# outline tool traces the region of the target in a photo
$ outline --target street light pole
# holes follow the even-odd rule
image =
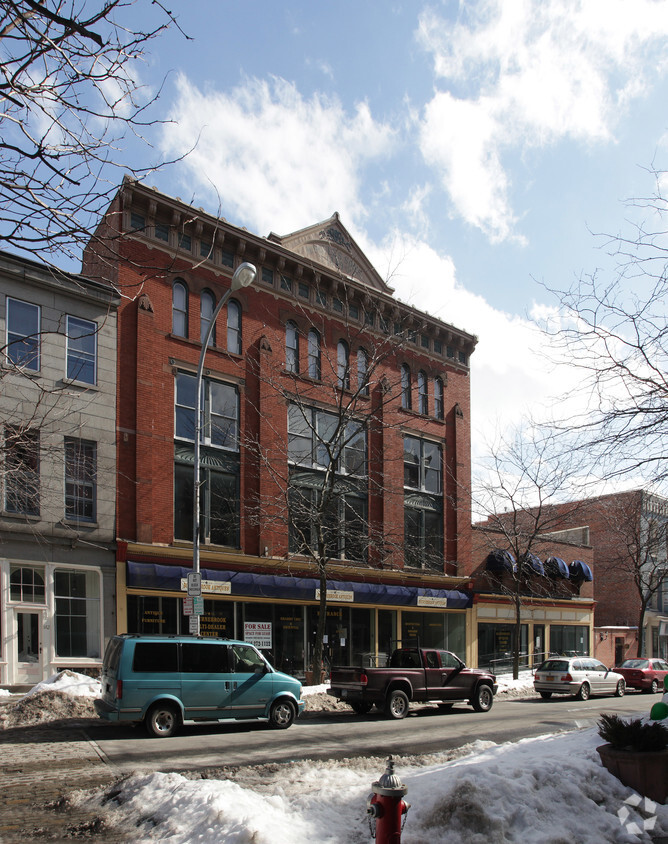
[[[229,289],[223,295],[215,308],[202,341],[196,378],[195,419],[193,494],[193,574],[200,575],[200,490],[201,486],[200,469],[200,443],[202,427],[201,412],[201,397],[204,362],[207,349],[218,315],[233,293],[241,288],[252,285],[257,275],[257,269],[252,263],[244,262],[238,266],[234,272]],[[193,631],[195,635],[199,635],[199,615],[195,615],[197,630]],[[189,588],[188,593],[192,594]]]

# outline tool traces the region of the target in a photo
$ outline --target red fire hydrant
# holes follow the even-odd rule
[[[372,792],[367,799],[367,811],[372,835],[379,844],[399,844],[403,826],[410,804],[404,801],[403,797],[407,792],[407,788],[394,773],[394,760],[389,755],[385,772],[378,781],[372,783]],[[373,827],[373,819],[375,819],[375,831]]]

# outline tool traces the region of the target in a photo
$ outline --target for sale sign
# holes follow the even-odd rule
[[[268,650],[272,649],[272,622],[244,622],[244,641],[252,644],[259,649]]]

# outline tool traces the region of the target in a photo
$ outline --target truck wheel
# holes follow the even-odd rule
[[[475,711],[480,712],[488,712],[492,707],[494,698],[492,689],[489,685],[481,684],[477,689],[471,702]]]
[[[369,713],[372,708],[373,704],[368,702],[362,701],[357,701],[349,704],[354,712],[359,715],[365,715]]]
[[[167,702],[161,702],[153,705],[149,710],[145,718],[145,727],[150,736],[160,738],[171,737],[177,732],[181,722],[180,712],[175,704]]]
[[[402,719],[407,715],[409,707],[409,700],[407,695],[403,691],[395,690],[388,694],[385,705],[385,713],[387,717],[397,720]]]
[[[282,699],[277,701],[272,705],[269,716],[269,724],[272,729],[286,729],[291,726],[295,718],[295,709],[292,703],[286,699]]]

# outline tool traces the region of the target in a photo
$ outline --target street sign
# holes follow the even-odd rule
[[[187,576],[187,592],[188,596],[201,596],[202,592],[201,584],[202,582],[202,577],[200,572],[190,572]]]
[[[198,616],[200,616],[204,614],[203,596],[197,596],[192,598],[193,604],[193,613]]]
[[[194,614],[194,603],[193,603],[195,599],[192,597],[184,597],[183,602],[183,611],[185,615],[190,616]]]
[[[200,617],[197,615],[191,615],[189,619],[189,633],[194,635],[198,635],[200,631]]]

